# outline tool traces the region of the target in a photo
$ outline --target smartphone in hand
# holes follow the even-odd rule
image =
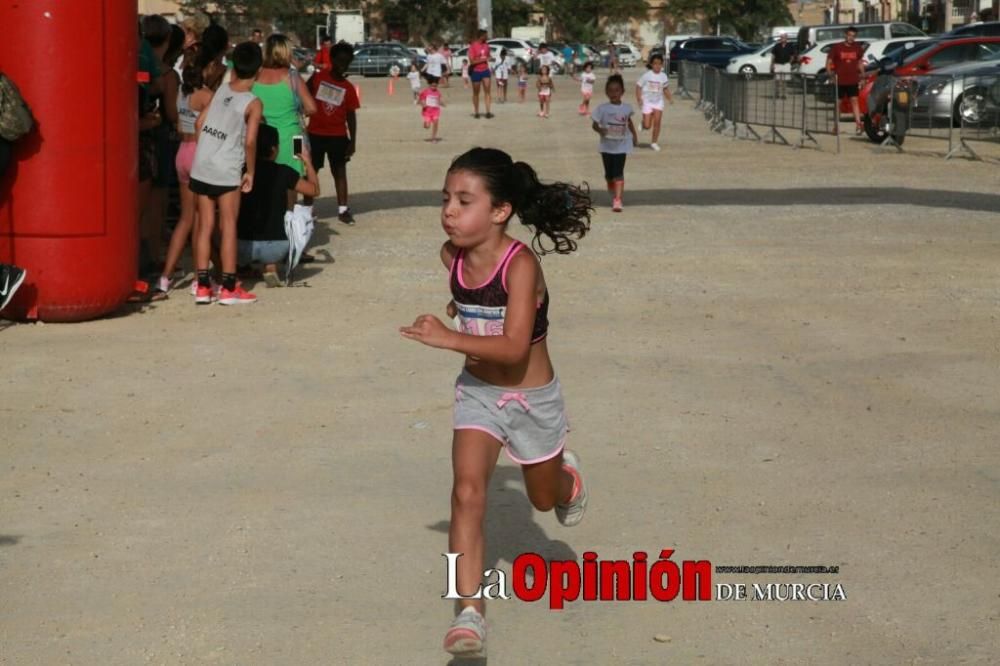
[[[300,134],[292,137],[293,143],[293,156],[298,159],[301,159],[301,155],[303,148],[303,138]]]

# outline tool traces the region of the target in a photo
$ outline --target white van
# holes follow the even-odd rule
[[[926,37],[925,33],[914,26],[904,22],[889,22],[885,23],[820,25],[804,26],[798,30],[797,43],[799,53],[803,53],[808,47],[819,42],[827,42],[833,40],[843,40],[847,29],[852,25],[857,29],[857,39],[869,42],[900,37]]]
[[[788,35],[789,39],[792,40],[796,39],[799,31],[799,26],[777,26],[772,28],[769,41],[776,41],[784,34]]]

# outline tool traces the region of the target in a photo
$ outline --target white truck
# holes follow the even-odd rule
[[[546,28],[542,25],[535,25],[531,26],[526,26],[512,27],[510,38],[541,43],[546,41]]]
[[[336,10],[328,12],[327,33],[335,43],[343,41],[353,45],[365,42],[365,33],[364,18],[361,10]]]

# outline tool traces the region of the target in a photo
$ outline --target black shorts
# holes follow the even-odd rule
[[[239,189],[240,185],[230,186],[220,186],[207,183],[191,178],[189,184],[190,189],[193,193],[207,196],[215,198],[233,191]]]
[[[601,153],[605,174],[605,178],[608,182],[624,180],[624,170],[627,154],[619,154]]]
[[[848,85],[838,85],[837,87],[838,99],[843,99],[853,97],[857,97],[859,94],[859,88],[858,84],[852,84]]]
[[[347,148],[350,140],[345,136],[325,136],[309,133],[311,160],[314,168],[317,172],[324,167],[324,155],[329,162],[331,167],[346,163],[351,159],[347,154]]]

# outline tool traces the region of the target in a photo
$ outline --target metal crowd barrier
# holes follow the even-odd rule
[[[679,68],[683,88],[689,98],[693,99],[692,91],[699,90],[696,107],[704,113],[713,131],[732,134],[733,138],[747,138],[791,145],[780,130],[797,130],[801,133],[797,147],[803,147],[808,142],[818,146],[816,135],[827,134],[836,137],[838,154],[840,150],[839,115],[836,94],[836,80],[796,74],[756,75],[728,74],[714,67],[682,61]],[[764,137],[758,132],[754,126],[768,128]]]
[[[963,154],[975,159],[980,158],[969,143],[978,141],[1000,143],[1000,73],[957,75],[924,75],[917,77],[890,77],[882,84],[890,87],[883,125],[888,135],[882,145],[894,147],[901,152],[903,140],[908,136],[944,140],[948,141],[947,159]]]

